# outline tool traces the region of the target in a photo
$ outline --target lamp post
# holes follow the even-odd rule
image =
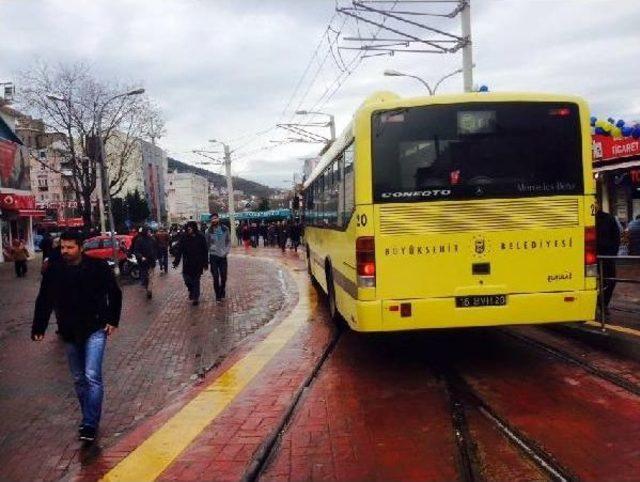
[[[237,244],[235,220],[235,212],[232,177],[231,172],[231,151],[228,144],[212,138],[209,142],[222,144],[224,151],[224,162],[227,185],[228,197],[228,206],[230,229],[230,237],[232,246]]]
[[[112,205],[110,193],[108,186],[108,175],[106,167],[106,159],[104,141],[102,134],[102,121],[105,109],[108,104],[117,99],[128,96],[143,94],[146,90],[142,88],[115,95],[105,101],[98,112],[96,123],[99,142],[99,149],[100,151],[99,158],[101,185],[99,190],[106,201],[110,227],[111,231],[110,233],[112,248],[112,260],[114,264],[114,270],[117,276],[119,271],[115,233],[115,224],[113,216]],[[72,103],[69,99],[54,95],[47,95],[50,100]]]
[[[301,110],[297,110],[295,113],[299,115],[309,115],[314,114],[321,115],[325,115],[329,117],[329,122],[325,125],[330,128],[330,138],[331,142],[335,141],[336,137],[335,128],[335,120],[333,115],[328,113],[313,111]]]
[[[384,71],[384,76],[392,76],[407,77],[415,79],[422,83],[427,89],[427,90],[431,96],[435,95],[438,88],[443,81],[451,77],[463,72],[463,69],[458,69],[440,78],[433,88],[423,79],[420,77],[415,75],[403,73],[392,69],[388,69]]]

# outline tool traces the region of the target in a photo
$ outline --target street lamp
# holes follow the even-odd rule
[[[108,188],[108,176],[106,166],[106,161],[104,141],[102,134],[102,120],[106,106],[113,101],[120,98],[130,96],[139,95],[145,92],[144,87],[115,95],[105,101],[98,112],[97,121],[96,121],[100,152],[99,159],[101,179],[101,189],[102,197],[106,199],[111,231],[112,259],[116,276],[119,272],[115,233],[115,224],[113,214],[110,192]],[[54,101],[71,103],[71,100],[54,94],[50,94],[46,97]]]
[[[227,183],[228,199],[228,208],[230,228],[230,237],[232,246],[237,244],[236,236],[235,217],[235,212],[232,177],[231,172],[231,152],[227,143],[214,139],[210,139],[209,142],[214,143],[218,143],[222,145],[224,150],[224,164]]]
[[[295,113],[298,115],[311,115],[309,114],[325,115],[329,117],[329,122],[326,124],[330,129],[331,142],[335,141],[336,136],[335,131],[335,120],[333,115],[328,113],[313,111],[301,110],[297,110]]]
[[[423,79],[418,76],[410,74],[403,73],[392,69],[388,69],[384,71],[384,76],[395,76],[408,77],[416,79],[424,85],[431,96],[435,95],[436,92],[440,84],[445,80],[453,76],[463,72],[463,69],[458,69],[440,78],[433,88]]]

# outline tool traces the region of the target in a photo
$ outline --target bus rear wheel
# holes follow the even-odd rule
[[[327,277],[327,295],[328,305],[330,316],[332,321],[340,323],[341,319],[341,316],[337,308],[337,304],[336,299],[334,283],[331,275],[330,266],[328,266]]]

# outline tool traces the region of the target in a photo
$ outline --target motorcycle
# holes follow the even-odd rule
[[[120,264],[120,271],[123,275],[128,276],[132,279],[136,280],[140,279],[140,267],[137,258],[133,255],[128,255]]]
[[[140,268],[137,260],[134,255],[128,255],[126,259],[120,261],[119,265],[120,275],[127,276],[134,280],[140,280]],[[107,262],[110,268],[114,268],[115,264],[112,259],[108,259]]]

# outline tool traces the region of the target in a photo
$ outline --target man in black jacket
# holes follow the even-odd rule
[[[190,221],[186,226],[185,233],[179,242],[174,261],[172,266],[176,269],[182,259],[183,266],[183,278],[189,292],[189,298],[194,306],[199,304],[200,292],[200,279],[204,270],[208,269],[208,249],[205,237],[201,234],[195,221]]]
[[[595,219],[596,233],[596,252],[598,256],[617,256],[620,244],[621,235],[618,224],[612,215],[602,210],[599,204]],[[605,259],[601,261],[603,270],[602,290],[604,301],[605,310],[608,311],[608,306],[613,294],[616,283],[612,278],[616,278],[616,261],[611,259]],[[597,306],[600,307],[600,301]]]
[[[31,334],[32,340],[39,342],[43,340],[51,313],[55,310],[59,333],[64,342],[83,417],[79,428],[81,440],[92,442],[95,438],[100,421],[103,397],[102,362],[107,337],[114,333],[119,323],[122,301],[122,293],[111,270],[105,261],[85,257],[82,253],[82,237],[77,233],[64,233],[61,237],[61,260],[52,261],[44,273],[36,302]]]
[[[158,256],[159,249],[156,241],[147,227],[142,227],[138,236],[135,239],[132,245],[132,250],[138,261],[140,268],[140,278],[142,287],[146,290],[147,300],[152,298],[153,281],[155,274],[155,268]]]

